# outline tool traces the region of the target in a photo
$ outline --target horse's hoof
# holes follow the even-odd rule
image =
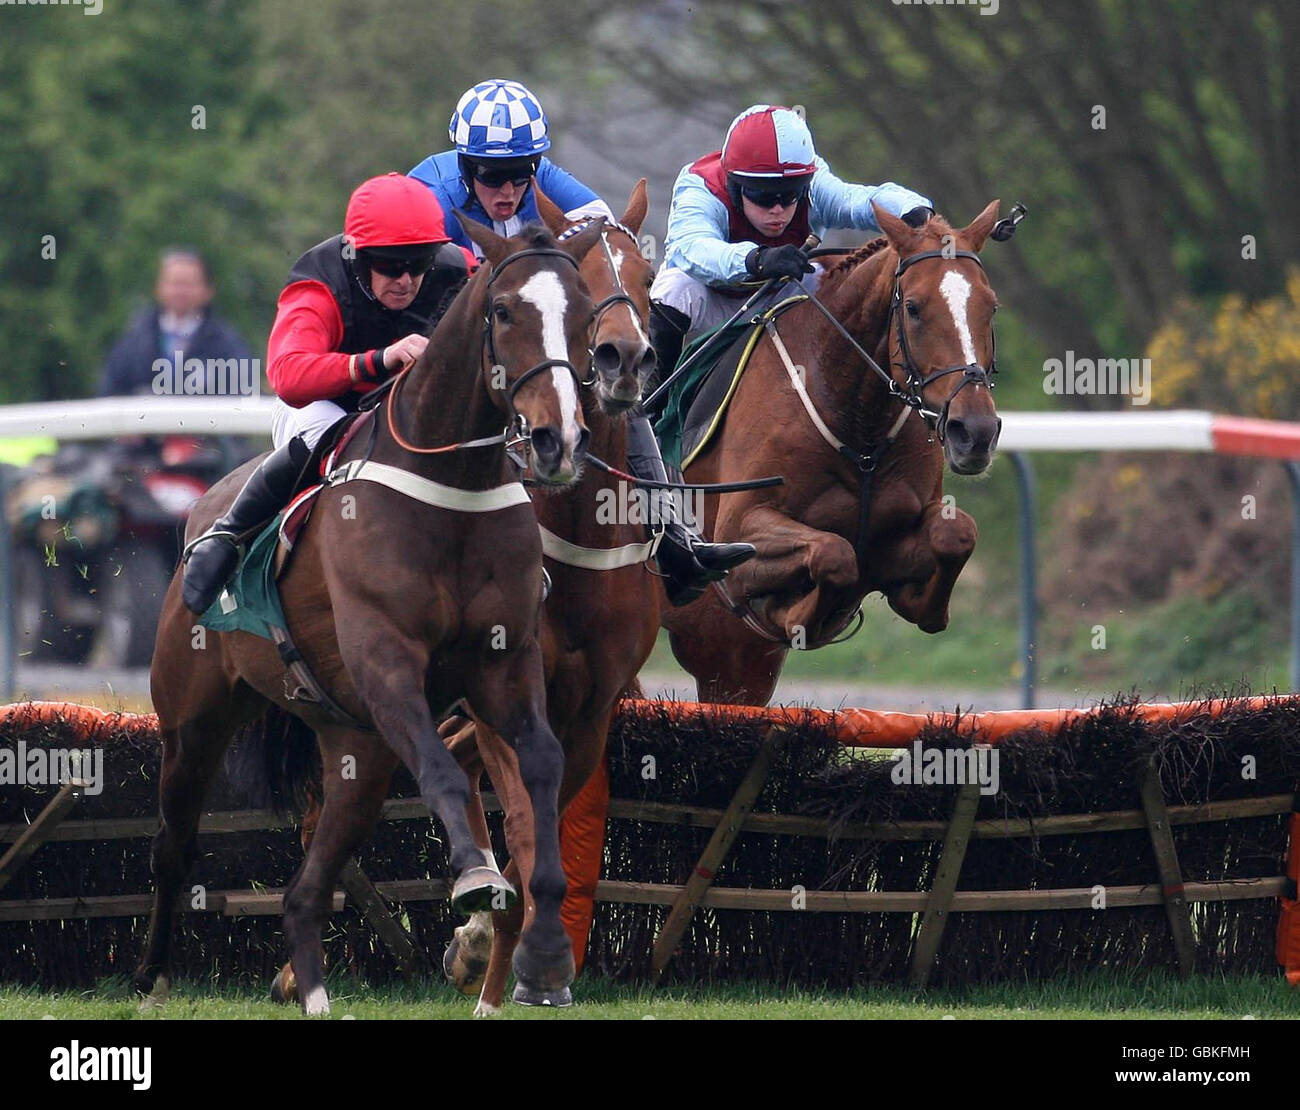
[[[289,1004],[297,1001],[297,988],[296,979],[290,965],[285,964],[275,976],[270,987],[270,997],[272,1001],[281,1004]]]
[[[485,1002],[480,999],[476,1006],[473,1015],[476,1018],[492,1018],[500,1016],[501,1012],[501,1008]]]
[[[139,1004],[139,1011],[144,1014],[163,1008],[169,998],[169,979],[165,976],[159,975],[154,982],[148,993],[143,996]],[[141,980],[137,979],[137,987]]]
[[[326,990],[323,986],[316,986],[309,991],[303,1002],[303,1011],[306,1016],[328,1016],[330,1012],[330,1007]]]
[[[451,903],[452,909],[459,913],[470,914],[478,912],[505,911],[513,907],[519,898],[516,890],[500,873],[492,869],[480,866],[467,869],[457,879],[452,892]]]
[[[521,982],[517,982],[512,995],[513,1002],[527,1006],[565,1008],[572,1006],[573,1000],[570,988],[566,986],[558,990],[550,991],[540,991],[529,988]]]
[[[453,938],[446,948],[443,958],[443,968],[446,979],[456,990],[467,996],[476,996],[480,991],[488,969],[489,958],[477,952],[467,943],[463,943],[462,932],[467,926],[460,926],[454,932]]]

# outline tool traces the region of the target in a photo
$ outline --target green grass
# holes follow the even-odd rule
[[[575,987],[576,1006],[564,1011],[545,1011],[507,1005],[503,1017],[550,1020],[603,1019],[943,1019],[1223,1019],[1300,1017],[1300,994],[1274,976],[1230,978],[1199,976],[1183,981],[1166,974],[1120,974],[1097,972],[1044,984],[1010,984],[932,991],[923,996],[899,987],[863,988],[847,992],[788,990],[757,984],[705,987],[671,987],[659,991],[582,978]],[[267,1002],[264,991],[245,987],[216,988],[199,982],[179,982],[166,1006],[144,1015],[126,983],[109,980],[93,991],[48,993],[11,987],[0,989],[0,1019],[179,1019],[297,1019],[298,1010]],[[474,1005],[438,982],[371,988],[340,977],[330,984],[334,1019],[467,1019]]]

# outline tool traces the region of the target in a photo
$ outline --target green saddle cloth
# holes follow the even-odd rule
[[[662,456],[669,465],[677,468],[681,466],[683,436],[687,415],[701,387],[719,362],[736,341],[749,330],[752,324],[746,319],[728,325],[723,325],[701,334],[687,346],[679,360],[678,366],[708,344],[712,344],[711,350],[701,356],[691,368],[673,383],[668,392],[661,413],[653,425],[660,444]]]
[[[270,626],[287,627],[274,572],[274,560],[279,541],[279,529],[283,513],[270,522],[248,547],[243,563],[226,590],[199,619],[199,624],[217,631],[243,631],[272,640]]]

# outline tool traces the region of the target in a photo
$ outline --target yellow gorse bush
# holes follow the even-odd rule
[[[1300,418],[1300,270],[1292,269],[1288,275],[1285,294],[1249,305],[1239,293],[1225,296],[1212,315],[1204,304],[1186,303],[1180,306],[1153,336],[1145,355],[1151,360],[1153,402],[1166,406],[1198,406],[1241,415],[1280,419]]]

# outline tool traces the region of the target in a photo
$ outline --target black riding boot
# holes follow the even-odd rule
[[[215,521],[207,533],[195,540],[186,551],[182,588],[183,603],[193,612],[202,615],[213,604],[236,570],[244,553],[237,538],[270,519],[289,501],[312,452],[300,437],[296,436],[282,447],[271,453],[250,476],[226,513]]]
[[[649,499],[664,533],[656,557],[661,571],[665,576],[665,587],[670,602],[675,606],[685,605],[699,596],[710,582],[723,579],[728,571],[757,554],[755,548],[747,543],[707,543],[679,517],[670,491],[648,491]],[[642,479],[667,481],[666,469],[650,422],[641,412],[635,410],[628,416],[628,465],[633,474]]]
[[[656,371],[642,392],[646,396],[674,371],[680,359],[686,334],[690,327],[690,318],[679,310],[656,301],[651,303],[649,322],[649,338],[656,355]],[[652,419],[657,418],[663,407],[666,396],[655,402],[654,411],[647,410]]]

